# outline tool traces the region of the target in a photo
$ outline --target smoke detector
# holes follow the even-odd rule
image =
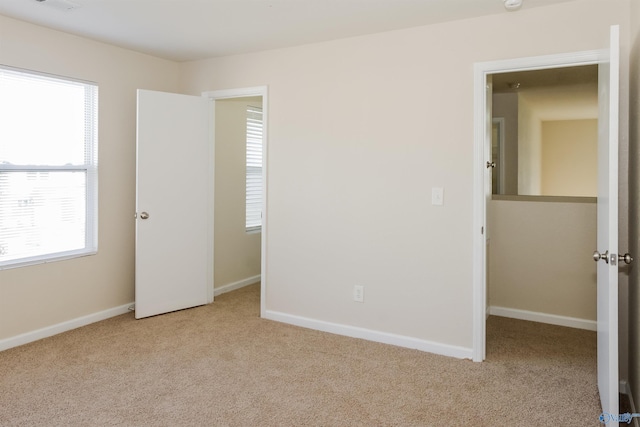
[[[523,3],[523,0],[503,0],[504,2],[504,6],[507,11],[515,11],[521,8]]]

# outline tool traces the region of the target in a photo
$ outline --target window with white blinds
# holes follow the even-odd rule
[[[262,217],[262,157],[263,129],[263,113],[261,108],[250,106],[247,109],[246,132],[246,232],[257,232],[261,231]]]
[[[0,269],[20,266],[91,254],[97,252],[97,143],[98,89],[95,84],[0,66]]]

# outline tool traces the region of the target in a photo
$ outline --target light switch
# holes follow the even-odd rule
[[[441,187],[433,187],[432,190],[432,205],[443,205],[444,199],[444,189]]]

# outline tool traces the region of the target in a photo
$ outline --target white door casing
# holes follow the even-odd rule
[[[203,92],[202,96],[212,100],[213,110],[212,115],[215,119],[215,101],[218,100],[238,98],[258,96],[262,97],[263,113],[263,147],[262,155],[263,159],[262,178],[262,216],[261,239],[261,287],[260,296],[261,304],[260,309],[261,317],[265,317],[266,312],[267,288],[267,271],[268,211],[267,207],[268,195],[268,130],[269,118],[268,86],[257,86],[253,87],[207,91]]]
[[[598,272],[598,381],[603,411],[610,414],[618,414],[618,290],[617,285],[618,203],[617,199],[618,183],[618,126],[619,28],[614,26],[606,49],[565,54],[478,63],[474,66],[474,180],[473,261],[473,361],[483,361],[486,356],[486,250],[487,174],[491,174],[485,163],[491,160],[489,155],[491,142],[487,128],[490,105],[487,90],[488,77],[495,73],[599,64],[599,104],[604,100],[604,108],[600,105],[599,129],[598,192],[598,250],[613,252],[615,265],[599,261]],[[607,425],[619,425],[612,419]]]
[[[473,201],[473,354],[473,361],[484,361],[486,354],[485,342],[486,302],[487,287],[486,278],[486,239],[488,234],[487,225],[487,206],[491,196],[486,194],[491,191],[490,182],[492,171],[486,167],[487,161],[491,161],[491,118],[487,116],[491,114],[490,93],[487,89],[488,80],[492,74],[530,70],[598,64],[602,56],[602,52],[594,50],[581,52],[504,60],[478,63],[474,64],[474,178]]]
[[[211,101],[206,98],[143,90],[139,90],[137,113],[136,229],[135,270],[135,317],[141,318],[205,304],[213,300],[213,145],[211,139]]]

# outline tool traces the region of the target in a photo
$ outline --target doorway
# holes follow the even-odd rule
[[[616,413],[619,409],[618,330],[618,288],[619,262],[630,262],[630,256],[618,254],[619,216],[619,185],[620,75],[620,28],[616,24],[610,28],[608,40],[603,40],[603,49],[592,51],[482,63],[476,63],[474,67],[474,143],[473,281],[473,361],[483,361],[486,355],[486,231],[487,205],[491,195],[491,174],[486,172],[487,166],[491,167],[491,81],[487,77],[493,73],[598,64],[598,147],[597,248],[591,258],[597,262],[597,360],[598,386],[603,412]]]
[[[492,142],[492,194],[487,206],[487,314],[596,331],[596,266],[589,256],[591,248],[596,247],[598,68],[595,64],[580,66],[491,74],[493,131]]]
[[[491,146],[493,127],[492,103],[493,87],[491,76],[497,74],[583,66],[597,66],[600,57],[598,51],[592,51],[563,55],[554,55],[543,57],[525,58],[476,64],[475,71],[475,114],[476,118],[475,125],[476,144],[474,170],[475,175],[474,208],[474,229],[479,230],[474,235],[474,333],[473,361],[484,361],[486,354],[486,320],[488,313],[488,295],[487,240],[490,236],[488,208],[490,209],[492,198],[492,175],[486,173],[486,169],[492,166],[492,162],[486,162],[485,159],[491,159]],[[509,184],[501,183],[500,188],[508,188]]]
[[[211,303],[217,290],[221,293],[259,281],[261,290],[261,317],[265,312],[267,221],[267,111],[267,86],[250,88],[205,92],[198,96],[143,90],[138,90],[136,208],[136,244],[136,319]],[[262,101],[260,138],[255,138],[262,146],[262,157],[258,156],[259,165],[255,187],[262,197],[257,200],[250,231],[245,225],[238,227],[245,232],[260,233],[259,253],[253,257],[260,260],[257,274],[215,286],[214,275],[215,252],[214,248],[215,162],[215,104],[220,100],[244,97]],[[242,116],[240,150],[246,150],[248,120],[246,110]],[[242,180],[246,174],[246,166],[237,168]],[[239,193],[241,205],[246,197],[246,189]],[[228,250],[226,243],[221,250]],[[153,208],[153,214],[146,211]],[[182,173],[170,173],[178,170]]]
[[[261,293],[261,314],[264,313],[265,297],[266,197],[267,116],[266,87],[207,92],[203,94],[213,100],[214,128],[213,135],[215,148],[214,245],[214,296],[250,285],[260,283]]]

